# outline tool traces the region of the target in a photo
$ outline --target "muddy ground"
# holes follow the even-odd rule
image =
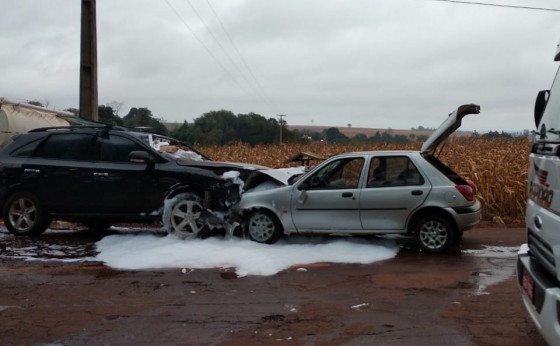
[[[232,269],[185,270],[181,269],[126,271],[115,270],[95,261],[62,262],[68,258],[95,256],[95,242],[105,235],[82,230],[59,233],[46,233],[37,239],[15,238],[0,228],[0,345],[431,345],[545,345],[524,309],[515,278],[515,248],[526,240],[523,227],[482,227],[466,232],[460,252],[443,255],[430,255],[411,249],[405,241],[396,258],[368,265],[324,263],[298,266],[271,276],[249,276],[238,278]],[[31,261],[22,256],[29,248],[36,253]]]

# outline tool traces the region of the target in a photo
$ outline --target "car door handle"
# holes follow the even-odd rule
[[[421,190],[413,190],[411,193],[412,195],[417,196],[422,195],[423,193],[423,191]]]
[[[349,192],[344,192],[343,194],[342,192],[342,197],[347,198],[353,197],[353,193]]]
[[[94,174],[93,175],[97,177],[108,177],[109,175],[108,173],[104,172],[94,172]]]
[[[40,173],[40,170],[38,169],[34,169],[26,168],[28,169],[24,169],[24,173],[31,173],[33,174]]]

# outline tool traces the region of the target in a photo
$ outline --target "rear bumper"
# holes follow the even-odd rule
[[[481,212],[481,202],[477,200],[472,206],[464,207],[458,207],[452,208],[452,211],[456,220],[458,229],[461,231],[464,231],[474,227],[480,222]]]
[[[537,328],[546,341],[551,345],[557,344],[560,339],[560,287],[537,271],[528,252],[528,248],[524,243],[518,253],[517,262],[517,274],[518,284],[525,307]]]

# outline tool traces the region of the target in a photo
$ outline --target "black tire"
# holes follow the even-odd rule
[[[422,251],[433,253],[440,253],[448,251],[455,243],[458,236],[458,232],[446,218],[436,215],[432,215],[421,218],[415,225],[414,233],[418,245]]]
[[[165,205],[162,220],[164,227],[168,234],[174,234],[183,238],[195,236],[202,237],[206,234],[207,226],[202,222],[201,218],[204,208],[200,203],[200,199],[195,193],[182,193],[168,200]]]
[[[85,222],[82,222],[83,225],[90,230],[95,231],[104,231],[110,228],[112,225],[111,223],[102,221],[89,221]]]
[[[27,192],[17,192],[8,198],[4,207],[3,214],[4,223],[7,229],[13,234],[19,236],[36,236],[44,233],[50,224],[51,219],[44,209],[36,196]]]
[[[281,224],[277,217],[271,212],[263,210],[257,210],[250,213],[245,222],[245,229],[250,239],[256,242],[270,244],[277,242],[281,238],[283,231]]]

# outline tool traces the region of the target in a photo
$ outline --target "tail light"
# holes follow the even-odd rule
[[[469,185],[455,185],[456,188],[467,201],[472,201],[474,200],[475,188],[472,187],[471,184],[467,184]]]
[[[467,179],[467,181],[468,185],[472,188],[474,196],[475,194],[476,196],[477,191],[477,187],[475,183],[471,180]]]

